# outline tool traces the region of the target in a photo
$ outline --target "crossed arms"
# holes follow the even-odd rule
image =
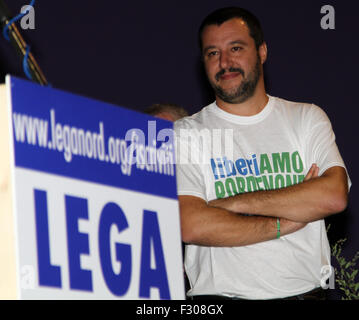
[[[342,211],[346,208],[348,189],[346,170],[340,166],[331,167],[318,177],[319,167],[313,165],[302,183],[281,189],[246,193],[223,199],[214,200],[208,203],[200,198],[192,196],[179,196],[182,238],[183,242],[206,246],[223,246],[227,247],[248,245],[276,238],[276,220],[280,218],[282,236],[296,231],[302,228],[308,223]],[[254,216],[246,216],[242,214],[251,214]]]

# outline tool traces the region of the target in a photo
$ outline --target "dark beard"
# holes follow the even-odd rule
[[[242,103],[249,99],[249,98],[253,96],[259,80],[261,73],[261,64],[259,56],[258,57],[256,64],[254,68],[248,75],[248,77],[244,77],[244,70],[237,68],[230,68],[229,71],[232,72],[239,72],[243,77],[243,81],[236,90],[232,93],[227,92],[223,90],[220,86],[218,86],[211,82],[211,84],[215,92],[215,95],[219,97],[222,100],[227,103],[234,104]],[[216,79],[225,72],[222,70],[216,75]]]

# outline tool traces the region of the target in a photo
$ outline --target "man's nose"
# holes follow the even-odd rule
[[[230,67],[230,63],[231,63],[230,57],[227,53],[223,52],[221,52],[219,61],[220,65],[220,68],[225,70],[229,68]]]

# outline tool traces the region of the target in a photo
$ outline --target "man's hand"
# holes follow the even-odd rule
[[[319,168],[316,164],[312,164],[312,165],[304,179],[304,181],[307,181],[313,178],[314,178],[318,177],[319,173]]]
[[[304,222],[296,222],[283,218],[280,219],[281,230],[286,230],[286,232],[291,233],[295,232],[303,228],[308,224]],[[319,168],[316,164],[312,164],[312,165],[304,179],[304,181],[307,181],[313,178],[317,178],[319,173]]]

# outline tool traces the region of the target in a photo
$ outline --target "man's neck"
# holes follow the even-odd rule
[[[266,90],[257,90],[254,95],[243,103],[234,104],[228,103],[224,101],[217,97],[216,98],[216,102],[218,107],[227,112],[235,115],[244,116],[252,116],[257,114],[261,112],[267,104],[269,99],[265,91]]]

